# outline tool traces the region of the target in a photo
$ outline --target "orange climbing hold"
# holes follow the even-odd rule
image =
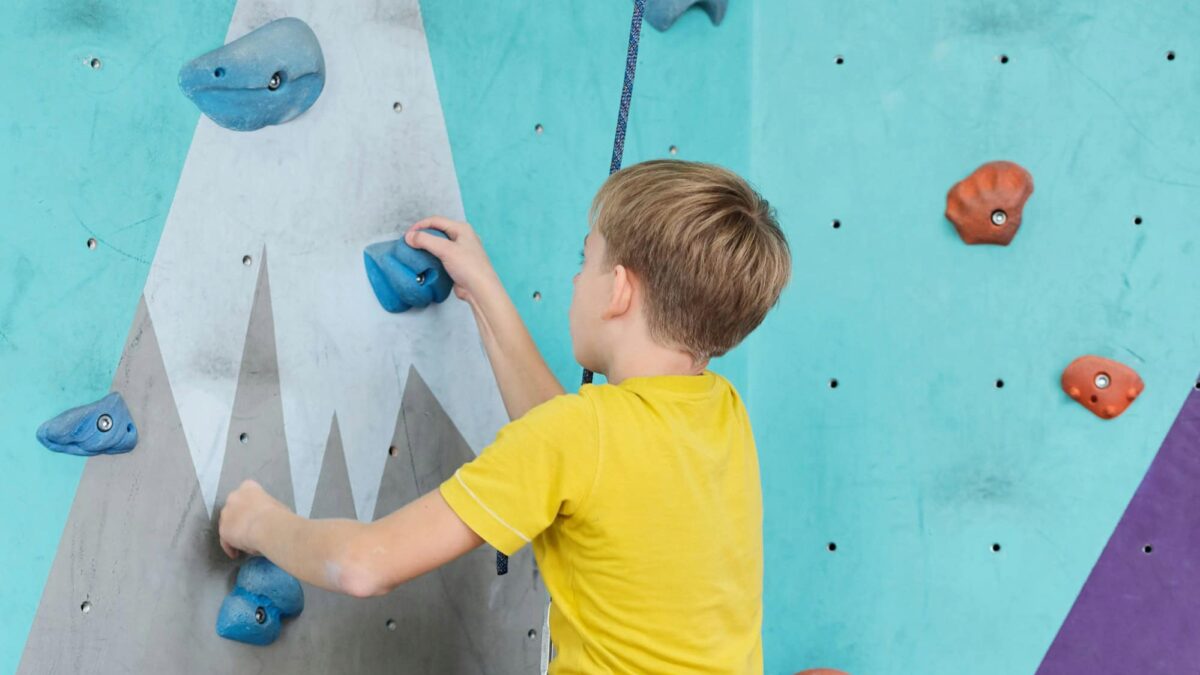
[[[1007,161],[994,161],[982,165],[969,176],[953,186],[947,196],[946,217],[952,222],[963,241],[968,244],[993,244],[1005,246],[1011,242],[1021,224],[1023,208],[1034,188],[1031,174],[1018,164]]]
[[[1093,355],[1078,357],[1064,370],[1061,381],[1063,390],[1072,398],[1101,418],[1112,419],[1122,414],[1144,389],[1144,384],[1138,373],[1131,368],[1117,361]]]

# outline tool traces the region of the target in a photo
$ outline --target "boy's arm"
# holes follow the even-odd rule
[[[300,517],[271,497],[255,482],[247,481],[228,497],[220,516],[219,529],[222,547],[233,558],[238,550],[262,555],[306,584],[359,597],[383,595],[405,582],[432,570],[474,549],[484,542],[450,508],[436,489],[382,519],[369,524],[347,519],[312,520]]]
[[[415,223],[406,236],[407,243],[415,248],[424,249],[439,258],[454,281],[456,295],[469,303],[474,314],[507,411],[511,419],[517,419],[533,408],[565,392],[543,359],[512,301],[491,264],[475,231],[467,224],[435,216]],[[445,233],[448,239],[422,233],[422,229],[436,229]]]

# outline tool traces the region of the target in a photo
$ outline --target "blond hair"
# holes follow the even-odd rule
[[[630,166],[610,176],[594,198],[589,216],[593,228],[606,239],[608,265],[622,265],[642,281],[645,289],[645,312],[653,340],[683,349],[699,360],[721,356],[737,345],[764,320],[790,278],[790,247],[768,202],[737,174],[716,165],[675,160],[654,160]]]

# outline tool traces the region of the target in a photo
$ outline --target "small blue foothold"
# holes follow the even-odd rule
[[[439,259],[426,251],[412,248],[402,238],[394,241],[381,242],[367,246],[364,252],[364,261],[369,282],[380,304],[388,311],[394,313],[403,312],[413,307],[423,307],[444,301],[449,296],[453,286],[453,281],[446,272]],[[446,238],[445,234],[437,230],[427,229],[422,232]]]
[[[693,6],[700,5],[709,16],[714,25],[720,25],[727,10],[728,0],[647,0],[644,16],[647,22],[660,31],[667,31],[683,13]]]
[[[282,620],[297,616],[303,611],[304,601],[303,590],[298,580],[263,557],[257,556],[247,560],[239,570],[235,587],[223,601],[216,623],[216,630],[219,636],[227,639],[260,646],[270,644],[278,638],[282,628]]]
[[[100,454],[119,454],[129,452],[137,445],[138,433],[127,406],[119,393],[113,392],[96,402],[68,410],[45,422],[37,429],[37,439],[46,447],[52,451],[71,455],[88,457]]]
[[[273,21],[217,49],[200,56],[183,66],[179,74],[179,86],[201,111],[222,127],[238,131],[253,131],[265,126],[282,124],[302,114],[318,99],[325,82],[325,65],[320,44],[310,27],[300,19],[288,17]]]

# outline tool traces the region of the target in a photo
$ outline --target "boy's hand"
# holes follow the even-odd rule
[[[414,248],[425,250],[439,258],[455,284],[454,291],[459,298],[472,303],[487,284],[500,284],[496,274],[477,234],[469,224],[437,216],[432,216],[415,223],[405,235],[405,241]],[[448,240],[420,231],[432,228],[446,233]]]
[[[266,513],[274,509],[287,509],[284,505],[272,497],[254,480],[246,480],[237,489],[230,493],[220,513],[218,530],[222,548],[230,558],[236,558],[240,550],[250,555],[256,555],[260,552],[253,539],[253,535],[256,524]]]

